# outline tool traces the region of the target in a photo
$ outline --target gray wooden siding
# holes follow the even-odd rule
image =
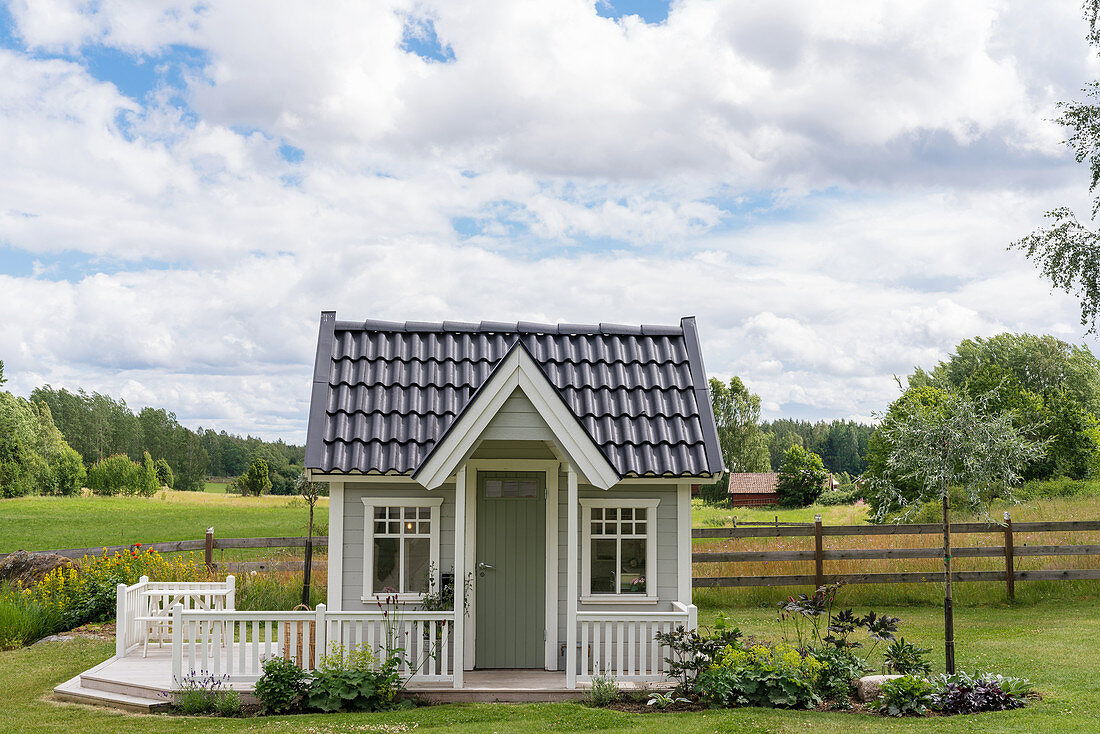
[[[422,497],[445,498],[440,510],[440,567],[436,572],[451,573],[454,564],[455,488],[453,481],[431,491],[418,486],[402,483],[346,482],[344,492],[344,551],[342,575],[342,600],[344,611],[374,611],[378,608],[373,602],[363,603],[364,515],[363,498],[367,496]]]
[[[534,406],[518,387],[511,395],[486,427],[481,436],[482,440],[516,440],[539,441],[553,440],[554,435]]]
[[[519,440],[514,441],[502,440],[486,440],[481,442],[477,448],[471,456],[472,459],[509,459],[532,460],[553,460],[557,458],[547,443],[543,441]]]
[[[677,484],[671,482],[667,485],[632,485],[624,483],[605,491],[582,483],[578,488],[578,498],[601,498],[660,499],[657,509],[657,574],[658,604],[579,604],[578,609],[584,611],[666,612],[673,611],[672,602],[678,601],[677,532]],[[563,650],[567,636],[567,574],[568,570],[567,525],[567,477],[562,473],[559,477],[559,533],[558,630],[559,670],[564,668]],[[583,552],[578,548],[578,563],[583,563]],[[578,519],[583,522],[583,509],[578,507]],[[578,584],[583,572],[578,567]]]

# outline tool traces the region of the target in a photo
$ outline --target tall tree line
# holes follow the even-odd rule
[[[253,458],[264,458],[271,465],[273,490],[285,488],[289,492],[304,460],[304,448],[279,442],[269,443],[253,437],[245,437],[201,429],[194,431],[180,424],[172,411],[146,407],[135,413],[125,402],[100,393],[81,390],[75,392],[46,385],[31,392],[30,401],[48,406],[57,427],[88,466],[114,454],[123,454],[140,463],[146,450],[155,459],[165,459],[175,475],[175,489],[203,490],[206,475],[235,476],[243,473]]]
[[[760,427],[767,443],[771,471],[778,471],[783,462],[784,455],[791,446],[797,445],[820,456],[827,471],[831,473],[845,473],[855,476],[860,474],[868,467],[865,458],[870,437],[874,430],[873,426],[849,420],[813,421],[790,419],[778,419],[762,422]]]

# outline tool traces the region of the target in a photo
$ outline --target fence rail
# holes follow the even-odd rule
[[[176,552],[205,551],[207,565],[215,566],[212,555],[213,550],[221,549],[290,548],[307,546],[307,536],[295,537],[229,538],[216,538],[211,527],[203,539],[156,542],[151,543],[92,547],[71,549],[38,550],[33,553],[49,553],[75,559],[88,555],[112,554],[137,548],[165,553]],[[312,547],[328,547],[328,536],[313,536]],[[2,553],[0,560],[12,554]]]
[[[824,526],[819,515],[814,524],[804,526],[773,524],[746,527],[742,524],[729,528],[702,528],[693,530],[692,537],[697,540],[729,540],[751,538],[813,538],[813,549],[801,550],[759,551],[701,550],[692,552],[692,564],[794,562],[813,563],[813,573],[795,574],[718,576],[693,576],[694,588],[781,586],[820,586],[830,581],[850,584],[943,583],[943,571],[913,571],[825,574],[824,563],[828,561],[909,559],[943,559],[943,547],[893,548],[857,548],[825,549],[825,537],[942,534],[942,524],[850,525]],[[1004,558],[1004,570],[953,571],[952,580],[967,582],[1005,582],[1010,599],[1014,597],[1014,583],[1019,580],[1100,580],[1100,569],[1052,569],[1018,570],[1015,558],[1045,556],[1055,557],[1100,555],[1100,544],[1060,545],[1019,545],[1013,537],[1021,533],[1100,531],[1100,521],[1013,522],[1006,511],[1004,523],[951,523],[952,534],[997,534],[1003,537],[1003,545],[989,546],[952,547],[953,558]]]

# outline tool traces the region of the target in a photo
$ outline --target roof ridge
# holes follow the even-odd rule
[[[434,322],[407,321],[402,322],[368,319],[361,321],[340,320],[335,322],[335,329],[343,331],[403,332],[411,333],[479,333],[534,334],[569,335],[622,335],[645,336],[683,336],[682,325],[656,325],[652,324],[630,325],[608,323],[590,324],[559,323],[551,324],[532,322],[497,322],[493,321],[467,322],[452,321]]]

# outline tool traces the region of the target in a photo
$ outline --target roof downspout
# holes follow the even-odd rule
[[[718,474],[726,470],[719,442],[709,389],[709,384],[702,358],[695,316],[681,318],[681,326],[683,330],[695,396],[700,417],[708,462],[709,471],[713,474]]]
[[[322,311],[321,313],[307,427],[305,454],[305,466],[307,470],[313,468],[320,469],[323,452],[323,420],[325,415],[329,378],[329,372],[331,367],[336,315],[336,311]]]

